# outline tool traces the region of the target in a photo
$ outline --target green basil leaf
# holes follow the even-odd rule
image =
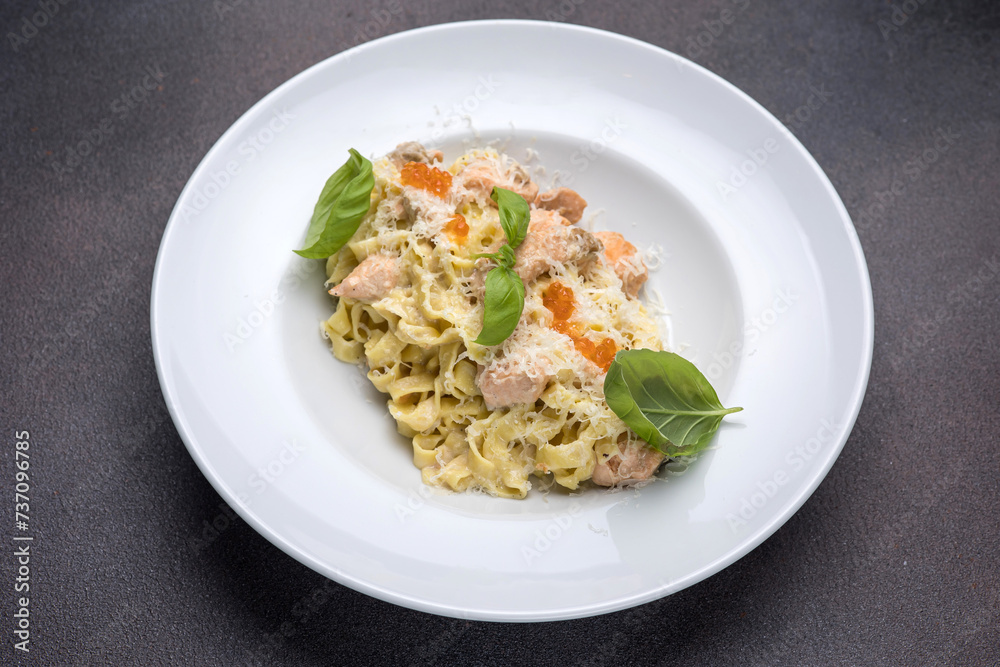
[[[491,193],[491,198],[496,202],[498,206],[501,225],[507,237],[511,249],[516,249],[526,236],[530,218],[530,210],[527,201],[520,195],[512,191],[498,187],[494,187]]]
[[[673,353],[643,349],[619,351],[612,363],[605,378],[604,388],[607,404],[639,437],[668,456],[685,456],[697,453],[706,447],[725,416],[743,408],[723,408],[712,385],[692,363]]]
[[[305,258],[325,258],[334,254],[353,236],[371,205],[371,193],[374,187],[373,164],[352,148],[348,161],[335,172],[327,181],[315,206],[303,249],[293,251]]]
[[[525,288],[520,278],[510,267],[499,266],[490,270],[486,277],[484,300],[484,325],[475,343],[486,346],[499,345],[511,334],[518,324],[524,306]]]

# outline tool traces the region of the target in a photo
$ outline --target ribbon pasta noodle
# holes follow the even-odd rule
[[[499,497],[525,498],[533,479],[574,490],[590,480],[605,486],[650,477],[663,457],[644,445],[609,408],[603,396],[604,374],[616,350],[639,348],[662,349],[658,326],[635,296],[647,273],[636,250],[616,233],[589,233],[575,226],[585,202],[575,193],[564,188],[540,194],[525,170],[507,156],[490,149],[470,151],[445,168],[440,153],[409,142],[375,162],[371,206],[351,240],[327,260],[326,272],[337,307],[322,327],[337,360],[367,366],[369,380],[384,395],[399,432],[412,441],[413,461],[426,484],[458,491],[478,489]],[[474,256],[495,251],[505,239],[497,208],[489,196],[494,185],[516,191],[532,205],[528,235],[517,251],[516,269],[526,288],[524,309],[514,333],[500,345],[489,347],[474,343],[483,326],[483,282],[492,261]]]

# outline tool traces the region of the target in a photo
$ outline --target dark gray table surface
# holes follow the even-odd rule
[[[2,188],[0,192],[0,574],[0,661],[5,664],[224,665],[463,664],[677,665],[996,664],[1000,661],[1000,306],[1000,4],[986,0],[913,0],[813,3],[731,0],[677,3],[576,0],[468,2],[198,0],[29,0],[3,3],[0,13],[0,117]],[[165,410],[152,357],[149,322],[150,285],[160,237],[179,192],[207,150],[244,111],[285,79],[361,40],[440,22],[507,17],[560,20],[616,31],[688,56],[741,88],[788,125],[826,171],[855,220],[871,274],[876,318],[874,357],[867,395],[852,435],[828,477],[799,512],[759,548],[710,579],[658,602],[592,619],[529,625],[457,621],[393,606],[328,581],[287,556],[237,518],[206,546],[195,543],[207,524],[229,512],[188,454]],[[30,654],[15,652],[16,535],[30,534]],[[21,534],[14,525],[16,432],[30,433],[30,531]],[[150,73],[157,86],[129,106],[124,99]],[[815,90],[825,91],[818,109],[804,107]],[[720,29],[717,21],[727,8],[737,18]]]

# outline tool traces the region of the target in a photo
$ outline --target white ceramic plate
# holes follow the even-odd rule
[[[179,432],[200,468],[227,502],[260,533],[299,561],[349,587],[407,607],[468,619],[535,621],[585,617],[637,605],[685,588],[732,563],[766,539],[800,507],[828,472],[852,429],[867,383],[873,340],[872,295],[862,251],[846,210],[817,163],[777,120],[731,84],[674,54],[622,36],[568,25],[513,21],[451,24],[392,35],[324,61],[277,88],[238,120],[210,150],[181,194],[162,240],[152,289],[153,348],[164,395]],[[419,140],[457,157],[465,142],[500,140],[517,159],[536,149],[550,176],[557,170],[602,213],[597,226],[621,231],[638,246],[662,245],[666,262],[650,278],[671,311],[675,343],[713,382],[725,404],[745,407],[725,420],[714,445],[682,475],[669,475],[639,491],[532,494],[524,501],[432,492],[421,484],[406,440],[396,434],[382,399],[355,368],[334,360],[317,327],[331,312],[320,263],[295,257],[322,183],[354,147],[370,157],[383,154],[403,140]]]

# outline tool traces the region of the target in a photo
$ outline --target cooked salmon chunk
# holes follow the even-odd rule
[[[602,231],[594,234],[602,243],[604,247],[604,255],[608,264],[615,272],[622,281],[624,291],[631,297],[635,298],[642,286],[648,279],[648,270],[641,258],[636,247],[630,243],[618,232]]]
[[[664,459],[664,455],[639,441],[635,442],[628,442],[627,434],[623,433],[619,438],[618,443],[619,453],[598,461],[592,475],[594,483],[603,486],[625,485],[647,480],[653,475]]]
[[[365,301],[374,301],[383,297],[396,286],[400,275],[400,270],[397,257],[381,254],[367,256],[341,283],[328,290],[331,295],[350,298]]]
[[[515,251],[516,261],[514,269],[526,285],[552,267],[567,263],[584,262],[596,256],[601,249],[601,243],[595,236],[584,230],[544,219],[537,219],[530,222],[527,235]]]
[[[560,187],[537,195],[534,202],[536,207],[558,213],[571,223],[579,222],[587,205],[586,200],[571,188]]]
[[[553,376],[549,365],[544,360],[534,364],[519,362],[511,363],[511,359],[501,358],[495,360],[478,376],[478,384],[488,409],[493,410],[524,403],[534,403],[541,395]]]

